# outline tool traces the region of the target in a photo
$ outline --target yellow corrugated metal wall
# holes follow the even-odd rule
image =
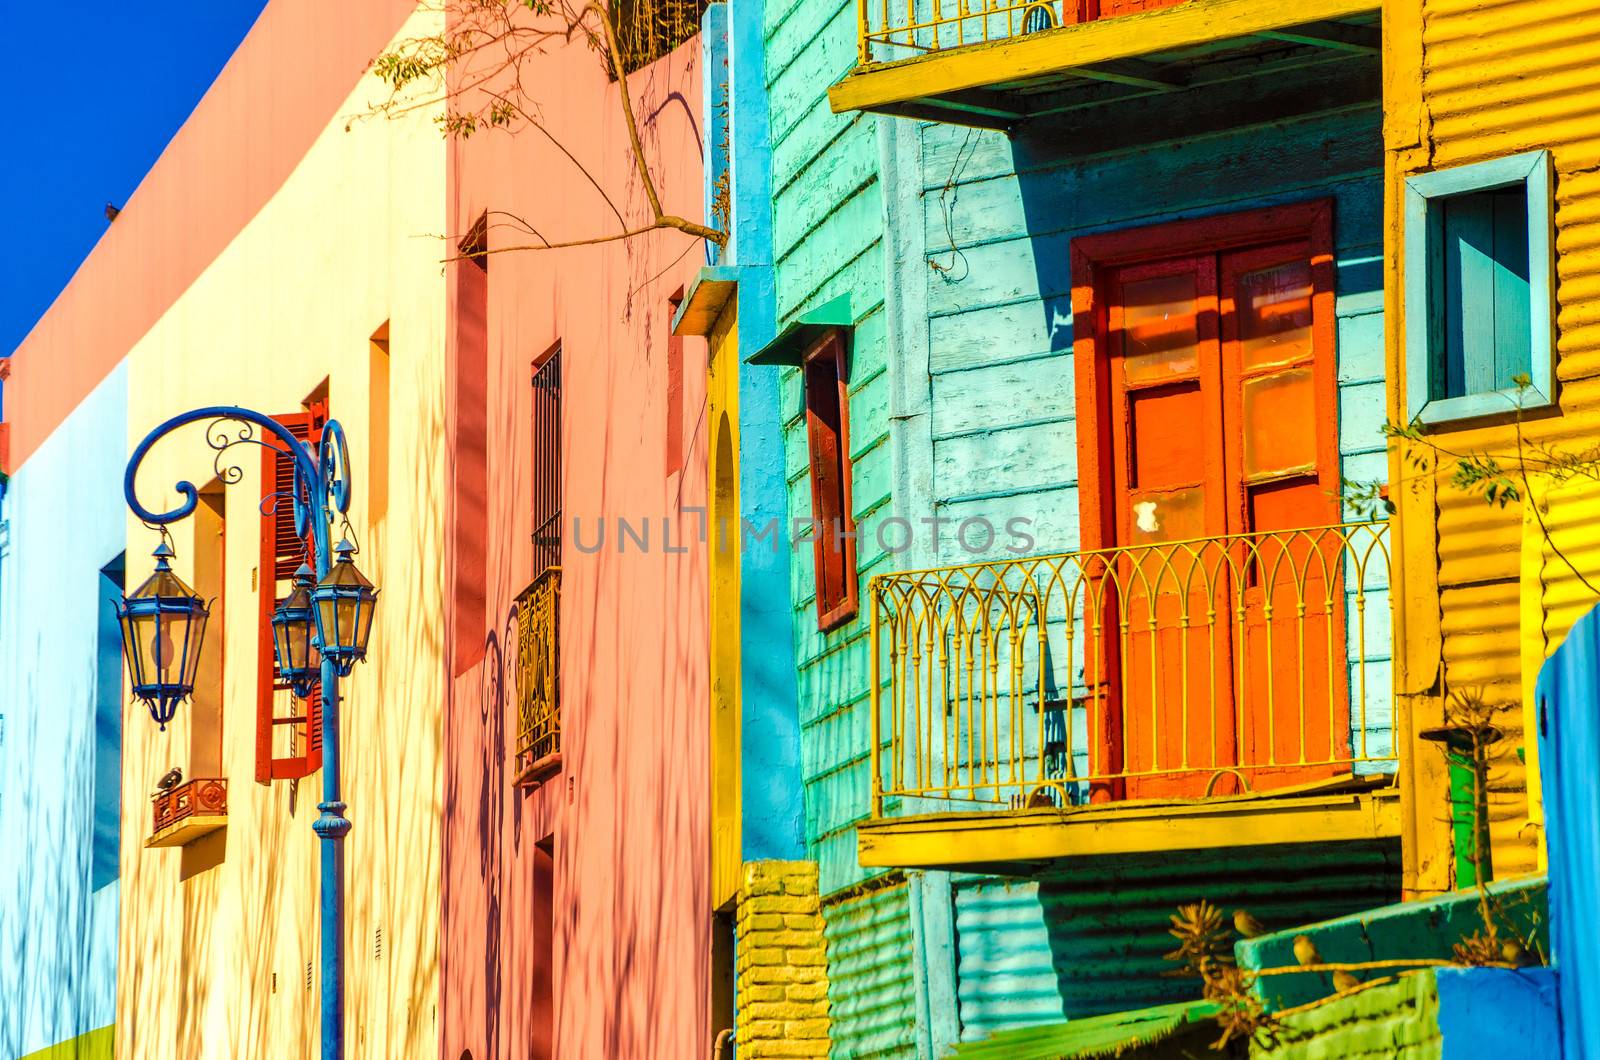
[[[1401,222],[1397,208],[1405,176],[1541,148],[1550,150],[1555,163],[1560,416],[1532,419],[1523,426],[1529,440],[1568,450],[1586,449],[1600,434],[1600,119],[1600,0],[1413,0],[1387,6],[1386,126],[1391,198],[1388,306],[1400,307]],[[1491,821],[1497,876],[1535,871],[1541,861],[1536,808],[1530,810],[1527,771],[1515,757],[1518,746],[1533,754],[1531,735],[1525,736],[1521,703],[1538,663],[1575,616],[1569,590],[1580,581],[1560,576],[1537,546],[1524,564],[1524,507],[1491,508],[1482,498],[1449,488],[1449,461],[1426,483],[1400,453],[1391,465],[1409,562],[1426,562],[1431,545],[1437,581],[1414,569],[1406,573],[1399,693],[1411,709],[1412,733],[1439,722],[1442,698],[1450,689],[1478,688],[1507,706],[1500,723],[1507,735],[1491,775]],[[1411,747],[1417,762],[1407,886],[1417,894],[1449,888],[1448,834],[1438,823],[1444,804],[1437,750],[1412,738]],[[1511,424],[1438,432],[1438,443],[1455,452],[1486,451],[1514,459],[1518,444]],[[1391,418],[1405,408],[1401,310],[1390,315]],[[1576,514],[1562,509],[1560,492],[1551,496],[1555,521],[1572,524]],[[1589,553],[1600,561],[1600,536],[1592,536]]]

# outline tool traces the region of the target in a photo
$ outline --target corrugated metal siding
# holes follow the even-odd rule
[[[908,885],[902,882],[839,901],[829,900],[823,903],[828,966],[831,1030],[834,1060],[863,1060],[867,1058],[915,1058],[916,998]]]
[[[1600,426],[1600,389],[1591,382],[1600,374],[1600,172],[1600,126],[1593,117],[1600,105],[1600,0],[1423,0],[1423,100],[1427,115],[1429,167],[1444,168],[1539,148],[1551,150],[1557,175],[1556,220],[1559,377],[1563,418],[1529,424],[1529,435],[1565,448],[1589,445]],[[1520,511],[1491,509],[1480,499],[1441,489],[1438,503],[1439,563],[1447,685],[1457,688],[1475,686],[1508,704],[1517,704],[1523,696],[1519,578]],[[1491,816],[1497,875],[1534,870],[1536,831],[1529,828],[1525,776],[1514,750],[1525,743],[1519,710],[1508,710],[1503,717],[1507,738],[1493,772]],[[1515,453],[1512,432],[1499,428],[1452,432],[1442,440],[1452,449]],[[1563,628],[1571,620],[1557,615],[1553,624]]]
[[[1285,1030],[1271,1047],[1252,1044],[1251,1057],[1278,1060],[1319,1060],[1336,1057],[1346,1060],[1439,1060],[1443,1047],[1438,1021],[1438,1000],[1431,972],[1407,974],[1394,983],[1366,990],[1349,997],[1340,998],[1285,1019]]]
[[[1397,900],[1400,894],[1400,854],[1397,842],[1378,844],[1315,844],[1198,853],[1093,859],[1076,866],[1069,874],[1038,881],[971,878],[956,883],[954,899],[957,951],[957,990],[962,1040],[974,1040],[1002,1029],[1194,999],[1198,983],[1168,975],[1173,966],[1163,956],[1173,948],[1169,919],[1179,905],[1206,898],[1228,910],[1247,908],[1269,927],[1289,927],[1341,916]]]

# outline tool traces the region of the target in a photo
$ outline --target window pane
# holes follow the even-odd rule
[[[1142,491],[1130,494],[1128,511],[1129,543],[1135,545],[1196,538],[1206,536],[1204,487],[1195,487],[1164,492]]]
[[[1454,397],[1511,388],[1513,377],[1529,372],[1531,344],[1529,320],[1529,258],[1525,191],[1520,187],[1453,196],[1441,202],[1444,274],[1435,292],[1443,299],[1442,371],[1432,397]]]
[[[1161,380],[1196,372],[1198,365],[1197,287],[1195,274],[1183,273],[1126,282],[1122,285],[1124,374],[1128,384]]]
[[[1312,286],[1309,261],[1299,260],[1239,274],[1236,282],[1235,299],[1243,367],[1249,369],[1290,362],[1305,357],[1311,352]]]
[[[1243,455],[1245,476],[1251,478],[1314,467],[1316,462],[1316,408],[1313,371],[1309,368],[1300,368],[1245,380],[1243,387]]]

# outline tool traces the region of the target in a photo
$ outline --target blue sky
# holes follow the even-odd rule
[[[14,44],[6,105],[0,109],[0,275],[0,357],[12,351],[43,314],[106,229],[104,203],[124,204],[249,30],[266,0],[165,0],[68,8],[35,0],[0,0],[0,32]]]

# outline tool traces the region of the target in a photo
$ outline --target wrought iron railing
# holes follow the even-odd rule
[[[1008,38],[1074,24],[1172,6],[1185,0],[857,0],[859,57],[863,65]]]
[[[560,568],[550,567],[517,598],[518,644],[516,657],[518,724],[515,757],[515,783],[522,786],[540,783],[559,769],[561,742],[559,644]]]
[[[875,576],[871,584],[873,813],[882,817],[887,797],[941,799],[983,807],[1062,806],[1130,798],[1217,796],[1309,784],[1344,775],[1393,771],[1389,670],[1389,557],[1387,523],[1360,523],[1323,528],[1168,542]],[[913,800],[900,812],[919,812]]]
[[[222,778],[195,778],[166,791],[158,792],[152,799],[152,834],[157,833],[192,816],[225,816],[227,812],[227,780]]]

